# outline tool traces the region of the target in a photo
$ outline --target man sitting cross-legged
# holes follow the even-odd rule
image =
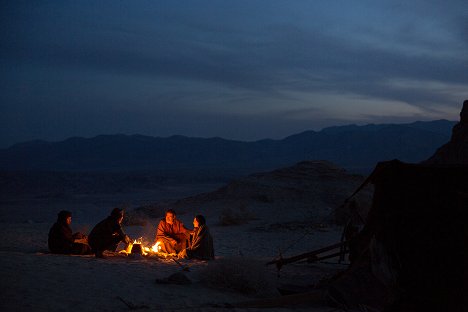
[[[191,231],[186,228],[181,221],[177,220],[175,210],[170,209],[165,212],[165,218],[160,220],[157,230],[155,243],[159,243],[160,249],[163,252],[171,254],[176,254],[188,246],[187,242],[189,238]]]

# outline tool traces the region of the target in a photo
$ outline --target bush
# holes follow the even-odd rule
[[[244,224],[251,220],[256,220],[255,215],[246,209],[245,205],[242,205],[236,209],[231,208],[227,208],[222,211],[219,217],[219,221],[221,225],[237,225]]]

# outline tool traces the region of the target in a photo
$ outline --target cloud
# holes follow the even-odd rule
[[[339,109],[329,110],[327,101],[357,105],[361,108],[396,116],[383,107],[413,107],[403,112],[417,111],[420,116],[447,116],[468,96],[467,55],[468,26],[464,1],[439,2],[435,1],[361,1],[357,2],[301,1],[289,2],[269,0],[265,1],[241,1],[234,3],[215,1],[140,2],[136,4],[110,1],[90,2],[11,2],[2,4],[2,47],[0,51],[2,119],[10,126],[11,133],[37,133],[46,128],[47,119],[56,125],[47,132],[82,133],[126,130],[133,132],[159,133],[156,126],[141,127],[159,116],[182,116],[180,129],[197,134],[197,126],[183,128],[193,118],[204,121],[214,134],[236,133],[236,123],[249,124],[241,118],[255,118],[268,134],[266,120],[271,119],[271,133],[278,133],[276,123],[283,124],[282,130],[295,129],[299,123],[309,127],[342,121]],[[70,114],[94,121],[86,130],[81,122],[59,124],[56,119]],[[173,117],[174,123],[160,132],[177,131],[177,118]],[[232,121],[220,124],[211,116]],[[310,123],[299,121],[305,115]],[[8,120],[18,120],[16,126]]]

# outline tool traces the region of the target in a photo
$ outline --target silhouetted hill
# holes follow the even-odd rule
[[[200,194],[176,200],[158,202],[145,205],[135,209],[135,221],[142,215],[153,217],[162,217],[167,209],[174,209],[179,215],[187,213],[194,215],[203,207],[205,217],[212,220],[219,219],[221,224],[227,225],[243,223],[249,220],[261,217],[264,221],[269,219],[274,225],[261,230],[273,230],[287,229],[292,226],[298,227],[309,227],[320,222],[341,223],[349,221],[337,214],[345,214],[342,204],[365,180],[364,176],[349,173],[327,161],[303,161],[288,167],[279,168],[272,171],[253,174],[236,179],[214,191]],[[359,202],[361,215],[366,216],[371,203],[371,188],[367,188],[354,198]]]
[[[353,125],[326,128],[318,132],[308,131],[287,137],[282,140],[263,140],[252,142],[246,142],[214,138],[194,138],[182,136],[175,136],[164,138],[139,135],[102,135],[91,138],[74,137],[60,142],[32,141],[14,145],[9,148],[0,150],[0,170],[103,171],[133,171],[144,170],[168,172],[211,170],[238,170],[241,174],[293,164],[302,160],[325,159],[352,171],[366,172],[374,167],[377,162],[397,158],[406,162],[418,162],[429,157],[436,149],[449,140],[452,128],[455,122],[442,120],[427,122],[418,122],[407,124],[388,124],[359,126]]]

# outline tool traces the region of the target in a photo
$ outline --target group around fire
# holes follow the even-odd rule
[[[124,210],[118,208],[114,208],[109,216],[94,226],[88,236],[78,232],[74,234],[71,228],[72,216],[71,212],[63,210],[59,212],[57,220],[50,229],[48,239],[48,245],[50,252],[60,254],[88,255],[93,254],[98,258],[104,258],[104,252],[109,251],[116,252],[119,244],[122,243],[126,246],[132,244],[132,239],[123,231],[122,224],[124,217]],[[213,240],[208,227],[204,216],[200,215],[195,216],[193,222],[194,230],[187,229],[181,221],[177,219],[175,211],[170,209],[165,212],[165,217],[161,219],[157,227],[154,245],[159,247],[157,252],[177,256],[178,258],[208,260],[214,259],[214,255]]]

